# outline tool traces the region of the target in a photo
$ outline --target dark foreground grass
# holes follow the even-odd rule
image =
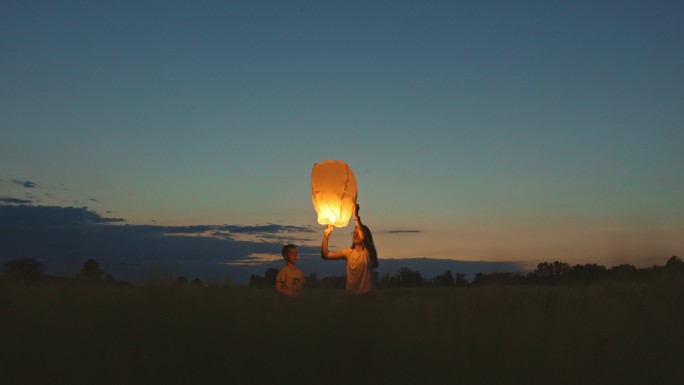
[[[326,290],[310,291],[299,301],[287,301],[270,291],[243,289],[120,287],[79,288],[73,287],[0,287],[0,384],[435,384],[684,384],[684,282],[667,278],[657,282],[638,284],[612,282],[587,286],[506,286],[448,289],[382,290],[370,298],[348,298],[343,292]]]

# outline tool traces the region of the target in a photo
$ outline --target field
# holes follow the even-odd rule
[[[0,287],[0,383],[9,384],[474,384],[684,384],[684,282],[680,279],[664,279],[647,283],[606,282],[585,286],[491,286],[449,289],[430,288],[381,290],[369,298],[350,298],[338,290],[309,290],[301,300],[287,300],[268,290],[234,288],[108,287]]]

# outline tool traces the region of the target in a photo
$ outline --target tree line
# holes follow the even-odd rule
[[[27,285],[42,284],[76,283],[88,285],[104,284],[119,285],[129,285],[128,282],[115,280],[112,275],[103,271],[95,259],[88,259],[82,267],[75,277],[68,278],[53,276],[45,274],[43,265],[40,261],[34,258],[19,258],[3,263],[0,277],[0,282],[11,284]]]
[[[607,279],[614,279],[628,281],[646,281],[664,275],[678,275],[684,277],[684,262],[678,256],[673,256],[666,261],[664,266],[654,266],[647,268],[637,268],[633,265],[623,264],[608,268],[602,265],[594,264],[577,264],[573,266],[567,263],[559,261],[539,263],[535,270],[525,273],[502,272],[488,273],[479,273],[469,280],[463,273],[453,273],[450,269],[430,279],[424,278],[420,272],[407,267],[402,267],[392,274],[386,273],[381,276],[375,273],[376,288],[437,287],[458,287],[479,286],[495,284],[512,285],[547,284],[586,284]],[[313,273],[307,277],[307,288],[345,288],[345,277],[327,277],[320,279]],[[278,270],[274,268],[268,268],[263,275],[251,275],[248,287],[264,288],[274,286]]]
[[[539,263],[535,270],[525,273],[500,272],[492,273],[478,273],[470,280],[464,273],[454,273],[450,270],[429,279],[423,277],[421,273],[408,267],[401,267],[398,271],[381,275],[374,273],[375,285],[380,288],[437,287],[464,287],[496,284],[511,285],[545,284],[549,285],[562,284],[585,284],[607,279],[614,279],[628,281],[645,281],[665,275],[676,275],[684,277],[684,262],[678,256],[671,256],[663,266],[654,266],[647,268],[637,268],[633,265],[623,264],[609,268],[596,264],[578,264],[573,266],[561,261]],[[103,284],[116,285],[131,285],[127,282],[115,280],[112,275],[103,271],[96,260],[92,259],[86,261],[77,275],[71,278],[57,277],[46,275],[41,262],[33,258],[19,258],[3,263],[0,278],[0,283],[29,285],[33,284],[62,283],[70,282],[89,285]],[[345,277],[331,276],[319,278],[314,272],[306,276],[306,287],[314,289],[344,289],[346,281]],[[263,275],[251,275],[247,286],[251,288],[274,288],[278,268],[268,268]],[[199,278],[189,280],[184,277],[177,277],[175,287],[197,286],[205,286]]]

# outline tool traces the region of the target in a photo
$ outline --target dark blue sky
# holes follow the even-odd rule
[[[0,203],[86,208],[103,217],[115,217],[137,226],[289,226],[308,230],[297,235],[305,247],[316,248],[324,229],[317,225],[310,197],[310,173],[314,163],[329,159],[344,159],[356,173],[364,219],[372,229],[386,258],[431,258],[497,262],[521,261],[531,266],[546,259],[585,263],[652,265],[672,255],[684,255],[684,152],[680,149],[684,139],[684,3],[678,1],[651,2],[594,0],[565,2],[533,1],[372,1],[91,2],[7,1],[0,4],[0,131]],[[339,247],[349,244],[349,230],[333,232],[333,245]],[[277,252],[255,245],[253,258],[278,258]],[[244,232],[235,240],[268,245],[269,241]]]

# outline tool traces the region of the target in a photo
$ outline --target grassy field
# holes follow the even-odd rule
[[[0,384],[465,384],[684,384],[684,281],[667,279],[641,284],[608,282],[585,286],[490,286],[473,288],[380,290],[372,298],[349,298],[340,290],[311,290],[299,301],[280,299],[272,291],[252,289],[141,287],[0,287]]]

